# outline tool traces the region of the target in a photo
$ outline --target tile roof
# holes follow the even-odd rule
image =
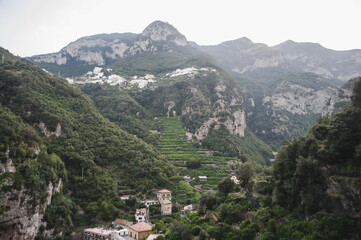
[[[166,189],[161,189],[163,190],[158,190],[157,193],[170,193],[172,192]]]
[[[125,225],[130,223],[130,222],[124,219],[116,219],[116,221],[115,219],[113,223],[116,224]]]
[[[151,231],[152,229],[152,225],[149,224],[145,222],[140,222],[138,223],[133,225],[128,228],[131,229],[137,232]]]
[[[111,235],[110,234],[112,233],[112,231],[102,228],[87,228],[89,229],[84,229],[84,232],[98,235],[106,237]]]

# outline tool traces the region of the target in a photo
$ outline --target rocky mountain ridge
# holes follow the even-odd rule
[[[214,57],[221,66],[225,68],[242,74],[246,76],[265,81],[275,80],[286,73],[299,72],[311,72],[319,75],[325,78],[346,81],[357,76],[361,75],[361,50],[337,51],[325,48],[319,44],[315,43],[306,43],[308,42],[299,43],[289,40],[278,45],[269,47],[265,44],[257,43],[253,43],[249,38],[240,38],[240,39],[224,42],[218,45],[210,46],[198,46],[199,49]]]
[[[128,33],[118,34],[120,33],[106,34],[102,34],[81,38],[69,44],[58,52],[54,53],[39,55],[30,57],[29,59],[44,68],[54,73],[61,72],[61,76],[80,76],[96,66],[108,66],[112,64],[117,60],[125,57],[143,53],[162,52],[172,52],[176,46],[187,46],[188,42],[184,36],[178,32],[176,28],[167,23],[159,21],[155,21],[145,28],[141,34]],[[79,70],[68,71],[69,68],[74,68],[74,66],[84,66]]]

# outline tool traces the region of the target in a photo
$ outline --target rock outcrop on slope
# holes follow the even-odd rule
[[[261,138],[268,143],[276,147],[285,139],[289,139],[303,134],[317,119],[325,113],[325,109],[330,103],[330,99],[337,94],[338,88],[328,83],[327,80],[312,73],[291,74],[284,77],[275,82],[274,86],[263,93],[263,95],[255,96],[249,95],[246,100],[247,108],[247,121],[250,128]]]

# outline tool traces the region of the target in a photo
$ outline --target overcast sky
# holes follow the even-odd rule
[[[212,45],[242,37],[248,37],[254,42],[260,42],[272,46],[290,39],[299,42],[317,42],[325,47],[338,50],[361,49],[360,17],[361,9],[361,0],[0,0],[0,45],[17,55],[28,56],[59,51],[63,47],[81,37],[101,33],[126,32],[141,33],[145,27],[155,20],[166,21],[175,27],[190,40],[202,45]]]

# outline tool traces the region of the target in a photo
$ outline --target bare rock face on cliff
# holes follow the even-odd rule
[[[148,38],[153,41],[169,41],[174,43],[179,46],[186,46],[188,43],[186,39],[183,35],[178,32],[178,30],[169,24],[161,21],[156,21],[151,24],[143,31],[142,36]]]
[[[276,146],[286,139],[292,138],[303,134],[310,126],[316,122],[317,118],[323,115],[326,107],[330,105],[330,99],[337,94],[338,88],[332,85],[325,79],[315,74],[309,73],[301,73],[297,74],[290,74],[280,79],[271,87],[261,95],[256,98],[252,96],[248,97],[246,101],[248,108],[247,119],[252,130],[265,141]]]

